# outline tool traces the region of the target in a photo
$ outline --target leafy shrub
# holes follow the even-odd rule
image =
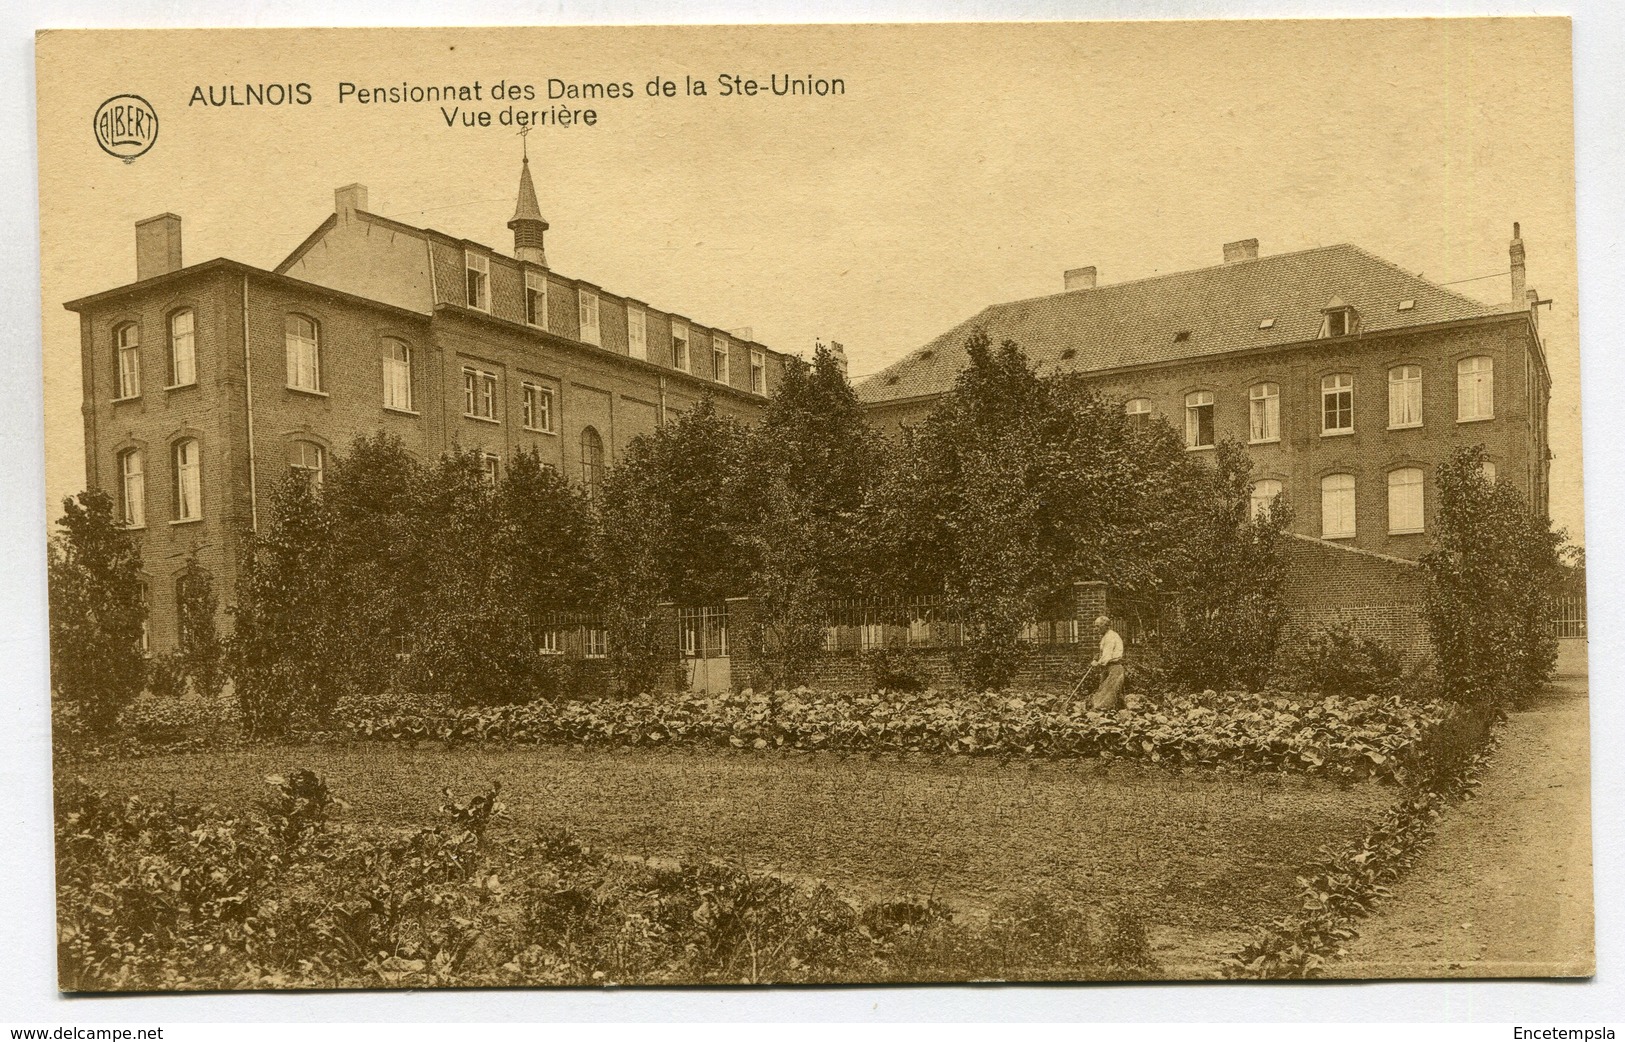
[[[261,804],[271,833],[285,844],[295,845],[308,839],[322,828],[335,801],[322,777],[305,768],[294,768],[283,774],[268,775],[265,780],[273,788],[273,795]]]
[[[157,700],[174,702],[188,694],[186,664],[177,654],[166,652],[160,652],[149,656],[147,673],[147,690]]]
[[[1286,641],[1277,657],[1275,685],[1287,690],[1318,692],[1322,694],[1354,698],[1394,695],[1402,692],[1407,675],[1399,655],[1387,645],[1362,635],[1349,622],[1338,622],[1316,629],[1298,639]]]
[[[194,695],[163,695],[149,694],[130,704],[119,716],[118,738],[137,745],[172,750],[226,743],[236,736],[239,726],[235,705],[228,699],[218,698],[211,700]]]
[[[863,662],[869,673],[871,685],[875,691],[918,692],[929,686],[930,679],[923,663],[918,656],[905,647],[883,647],[863,653]]]

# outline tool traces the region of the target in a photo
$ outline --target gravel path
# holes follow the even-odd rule
[[[1577,642],[1560,653],[1557,678],[1546,694],[1527,711],[1511,714],[1498,747],[1485,771],[1477,797],[1449,809],[1434,840],[1391,899],[1366,921],[1345,957],[1326,967],[1329,977],[1499,977],[1588,976],[1595,974],[1590,830],[1588,701],[1584,644]]]

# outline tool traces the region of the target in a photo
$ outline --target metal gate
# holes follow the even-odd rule
[[[728,613],[726,608],[680,608],[678,614],[678,631],[679,649],[690,691],[713,694],[731,691],[731,668],[728,639]]]

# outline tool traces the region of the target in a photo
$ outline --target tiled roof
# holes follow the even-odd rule
[[[875,403],[941,393],[949,389],[966,362],[964,342],[979,327],[996,343],[1012,339],[1042,371],[1097,371],[1142,364],[1159,363],[1313,340],[1319,334],[1323,310],[1336,298],[1357,310],[1362,333],[1505,313],[1513,309],[1485,304],[1431,283],[1357,247],[1343,244],[1233,262],[1208,268],[993,305],[857,386],[859,400]],[[1409,299],[1415,305],[1401,312],[1398,305]]]

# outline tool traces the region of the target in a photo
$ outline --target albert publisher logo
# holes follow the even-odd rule
[[[93,122],[93,128],[98,145],[106,152],[128,163],[150,150],[158,135],[158,118],[152,106],[142,97],[131,94],[121,94],[107,99],[97,109]]]

